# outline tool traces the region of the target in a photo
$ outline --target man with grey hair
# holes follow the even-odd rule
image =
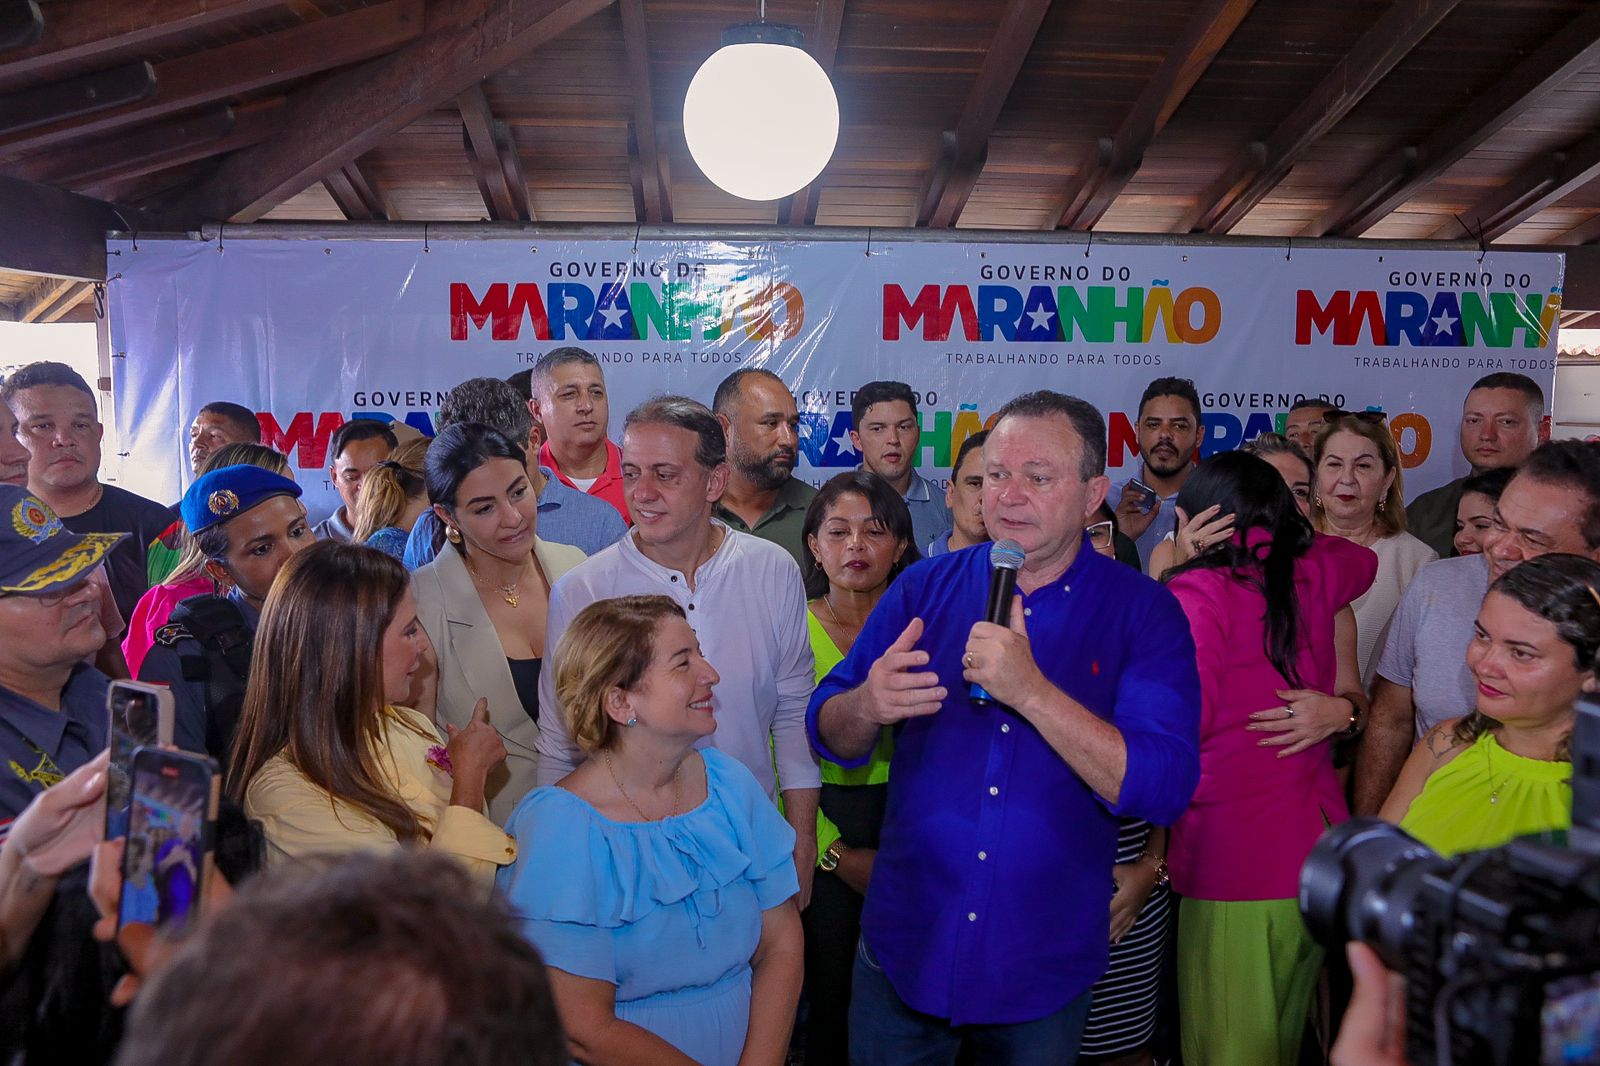
[[[740,760],[774,798],[781,789],[785,816],[796,831],[795,860],[801,886],[801,907],[807,902],[817,856],[815,827],[821,775],[805,733],[805,709],[814,681],[802,578],[792,558],[778,545],[732,529],[711,514],[729,479],[722,426],[704,405],[682,396],[654,398],[628,414],[624,426],[621,469],[634,526],[620,541],[569,571],[552,589],[546,627],[546,648],[556,648],[566,628],[583,608],[599,600],[627,595],[664,594],[682,606],[706,657],[721,675],[713,694],[717,729],[704,743]],[[539,785],[554,785],[582,761],[554,692],[555,665],[540,671]]]
[[[623,493],[620,450],[607,437],[609,416],[608,397],[600,363],[593,354],[578,346],[563,346],[546,353],[535,363],[530,381],[530,410],[534,419],[543,427],[546,439],[539,451],[538,465],[550,471],[560,482],[611,504],[625,521],[631,521]]]
[[[445,395],[436,426],[440,430],[452,424],[474,422],[490,426],[526,450],[528,476],[537,500],[537,537],[546,541],[574,546],[591,556],[621,538],[627,527],[613,507],[555,479],[536,460],[534,420],[529,405],[509,382],[489,377],[478,377],[462,382]],[[404,564],[412,571],[425,565],[436,556],[440,524],[431,507],[422,512],[405,543]]]
[[[852,979],[849,1034],[851,1062],[953,1061],[965,1039],[984,1063],[1074,1062],[1095,983],[1106,969],[1110,941],[1107,873],[1116,858],[1119,815],[1170,826],[1187,807],[1198,780],[1200,689],[1189,622],[1171,591],[1087,547],[1084,527],[1106,499],[1104,419],[1091,405],[1074,397],[1038,390],[1002,406],[983,446],[985,527],[1021,551],[1016,590],[1003,625],[979,619],[991,585],[988,552],[962,551],[936,556],[900,575],[878,603],[846,658],[817,686],[808,726],[822,756],[849,768],[864,764],[885,727],[896,730],[885,827],[865,902]]]
[[[803,531],[805,513],[817,491],[793,475],[798,455],[799,416],[794,396],[778,375],[766,369],[746,367],[729,374],[716,389],[712,410],[725,432],[730,470],[728,483],[714,514],[732,528],[769,540],[788,551],[798,564],[804,566]]]

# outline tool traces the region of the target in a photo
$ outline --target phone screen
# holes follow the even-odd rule
[[[159,742],[159,701],[155,694],[113,682],[108,692],[110,761],[108,771],[106,801],[106,834],[107,839],[123,836],[127,832],[131,783],[131,765],[135,750],[142,746],[156,746]]]
[[[123,860],[123,884],[119,907],[119,923],[140,922],[164,926],[181,926],[197,911],[206,854],[206,829],[211,807],[212,769],[204,758],[151,749],[140,750],[133,762],[130,814]]]

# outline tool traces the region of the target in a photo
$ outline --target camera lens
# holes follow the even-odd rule
[[[1391,966],[1398,966],[1413,919],[1415,900],[1425,874],[1449,863],[1397,827],[1374,818],[1355,818],[1325,832],[1302,867],[1298,896],[1301,913],[1314,937],[1326,947],[1339,947],[1351,939],[1370,942]]]

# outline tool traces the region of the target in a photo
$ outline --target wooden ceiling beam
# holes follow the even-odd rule
[[[295,94],[288,106],[287,125],[297,133],[232,155],[214,177],[201,187],[151,206],[171,222],[252,221],[345,163],[368,151],[419,117],[446,104],[470,87],[608,5],[612,0],[436,0],[427,7],[424,32],[418,40],[396,52],[330,76]]]
[[[84,184],[92,180],[122,175],[124,170],[136,171],[147,163],[163,163],[171,154],[181,154],[209,144],[232,132],[236,122],[234,110],[225,105],[215,105],[179,119],[152,124],[87,145],[71,146],[29,157],[10,169],[13,176],[65,187]],[[200,156],[190,155],[178,162],[187,162]]]
[[[104,134],[379,56],[417,39],[423,30],[424,0],[388,0],[355,11],[154,64],[158,93],[150,100],[100,112],[88,118],[54,123],[19,135],[0,134],[0,160],[12,160],[50,146]]]
[[[11,308],[14,321],[29,323],[41,321],[44,314],[72,289],[83,283],[69,278],[46,277],[36,283],[17,299]]]
[[[1009,0],[952,135],[925,187],[918,222],[931,228],[951,228],[957,223],[975,186],[986,158],[989,138],[1014,85],[1050,5],[1050,0]]]
[[[1493,241],[1600,176],[1600,133],[1595,133],[1563,151],[1552,153],[1537,160],[1483,200],[1436,230],[1431,237],[1444,240],[1479,239]]]
[[[38,41],[43,34],[44,22],[37,0],[14,0],[9,4],[0,5],[0,52],[14,51],[31,45]]]
[[[819,0],[816,24],[809,41],[809,53],[827,75],[831,78],[841,34],[847,0]],[[824,176],[827,172],[826,168],[810,184],[787,197],[779,206],[777,221],[784,225],[814,225]]]
[[[643,213],[638,216],[641,222],[656,224],[672,221],[670,194],[662,175],[656,125],[656,116],[643,0],[619,0],[623,42],[631,91],[632,129],[631,150],[637,153],[637,163],[629,168],[639,183],[635,196],[636,206],[642,205]]]
[[[531,221],[526,185],[509,127],[496,119],[480,84],[470,87],[455,99],[462,120],[464,146],[490,218],[496,221]]]
[[[1540,47],[1419,143],[1377,165],[1313,222],[1303,235],[1359,237],[1420,192],[1461,159],[1537,104],[1577,73],[1600,63],[1600,5],[1574,18]]]
[[[282,0],[51,0],[39,39],[30,44],[0,54],[0,89],[47,80],[158,49],[214,25],[284,5]]]
[[[154,97],[158,87],[154,68],[148,63],[140,61],[0,96],[0,136],[14,134],[59,123],[70,123],[90,115],[135,104]]]
[[[388,220],[390,216],[377,185],[371,178],[369,173],[359,160],[352,160],[331,173],[322,180],[325,188],[347,219],[354,221]]]
[[[1206,0],[1191,18],[1153,77],[1140,94],[1109,142],[1102,140],[1079,180],[1066,195],[1064,207],[1046,228],[1093,229],[1141,166],[1145,153],[1252,8],[1257,0]]]
[[[0,175],[0,269],[93,280],[105,280],[105,232],[136,227],[140,221],[138,213],[101,201],[44,185]]]
[[[1262,143],[1264,152],[1243,155],[1204,195],[1179,231],[1198,230],[1210,233],[1228,233],[1286,177],[1301,155],[1352,111],[1462,0],[1396,0],[1310,93]]]

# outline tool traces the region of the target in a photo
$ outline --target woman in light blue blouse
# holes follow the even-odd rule
[[[694,747],[716,729],[711,690],[719,675],[705,659],[681,608],[665,596],[630,596],[596,602],[577,615],[555,651],[556,691],[574,739],[590,757],[555,786],[534,790],[518,805],[506,828],[517,840],[519,858],[498,879],[546,963],[574,1057],[581,1063],[730,1066],[783,1063],[800,988],[803,955],[791,829],[744,766],[714,750]]]

